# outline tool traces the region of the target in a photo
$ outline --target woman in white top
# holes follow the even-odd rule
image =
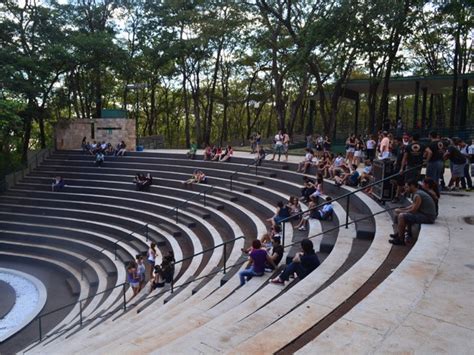
[[[156,246],[155,242],[151,242],[147,254],[147,261],[150,266],[150,279],[154,278],[153,277],[153,272],[155,264],[157,252],[156,250]]]
[[[304,161],[300,162],[298,166],[297,171],[298,172],[306,173],[308,168],[311,166],[314,155],[312,149],[308,148],[305,149],[306,152]]]
[[[373,161],[375,157],[376,144],[377,144],[373,136],[370,136],[366,143],[366,149],[367,157],[365,157],[371,161]]]
[[[274,139],[275,143],[273,156],[270,160],[274,160],[276,154],[278,154],[278,161],[280,161],[281,155],[284,151],[283,138],[284,138],[281,130],[275,135]]]

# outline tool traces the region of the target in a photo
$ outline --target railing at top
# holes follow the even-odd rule
[[[243,171],[253,165],[255,165],[255,173],[256,177],[258,174],[258,167],[257,160],[255,160],[252,162],[247,164],[239,169],[235,171],[229,176],[230,182],[230,189],[232,192],[233,188],[233,182],[234,176],[235,176]]]
[[[51,149],[47,148],[34,152],[32,156],[28,158],[26,163],[24,167],[5,176],[0,181],[0,192],[4,192],[13,186],[29,172],[33,169],[38,167],[41,162],[50,155]]]
[[[420,169],[424,164],[421,164],[414,167],[409,168],[401,172],[394,174],[382,179],[373,182],[368,184],[363,187],[355,189],[355,190],[334,198],[331,201],[331,203],[342,199],[346,198],[346,207],[345,211],[346,213],[344,226],[348,229],[349,221],[350,197],[361,191],[363,191],[371,187],[385,182],[393,179],[405,173],[416,169]],[[285,218],[280,221],[282,224],[282,242],[283,248],[285,245],[285,223],[294,218],[300,216],[309,211],[312,211],[321,208],[329,202],[324,201],[316,206],[289,217]]]

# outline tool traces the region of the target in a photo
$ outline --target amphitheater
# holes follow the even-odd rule
[[[290,157],[289,162],[266,161],[256,168],[249,153],[238,153],[227,163],[187,160],[183,151],[160,150],[128,153],[125,157],[108,157],[102,168],[93,167],[93,158],[78,151],[55,151],[0,196],[0,267],[30,276],[38,292],[38,304],[20,330],[0,342],[0,353],[80,354],[203,354],[336,353],[371,354],[375,353],[474,354],[474,300],[473,223],[474,199],[468,194],[444,194],[440,202],[440,216],[435,225],[422,225],[416,244],[410,248],[388,244],[388,234],[393,232],[391,211],[388,205],[381,205],[361,191],[326,183],[325,193],[334,198],[335,215],[332,221],[311,220],[308,232],[294,230],[290,222],[284,224],[285,260],[297,253],[300,239],[311,237],[322,265],[303,280],[293,280],[284,286],[269,284],[270,272],[239,287],[238,272],[247,260],[240,251],[269,228],[266,220],[273,215],[276,203],[293,195],[299,196],[303,175],[295,172],[299,157]],[[150,293],[144,290],[130,302],[131,292],[126,283],[125,265],[137,254],[146,252],[150,241],[156,242],[160,256],[173,249],[176,259],[174,284]],[[1,283],[0,324],[15,302],[15,290]],[[137,192],[131,182],[136,172],[151,172],[155,184],[146,192]],[[188,187],[181,183],[197,168],[202,168],[209,175],[208,184]],[[60,192],[51,192],[51,178],[56,175],[64,176],[67,186]]]

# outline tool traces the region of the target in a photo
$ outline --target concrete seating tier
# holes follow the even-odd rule
[[[58,299],[61,300],[61,306],[74,303],[81,295],[73,295],[64,280],[67,279],[72,280],[77,283],[77,288],[80,289],[80,274],[74,269],[60,261],[42,257],[25,255],[21,253],[17,253],[0,251],[0,266],[10,269],[18,270],[33,275],[44,284],[49,293],[53,294],[57,297],[48,297],[42,311],[44,313],[52,311],[58,308]],[[34,321],[21,330],[21,336],[15,336],[11,337],[0,344],[0,353],[5,354],[18,353],[33,341],[38,338],[38,322]],[[42,319],[42,325],[45,333],[54,328],[60,322],[68,316],[73,308],[72,306],[58,311]],[[82,298],[87,294],[86,287],[84,287]]]
[[[113,221],[107,217],[107,223],[129,229],[134,220],[147,221],[166,220],[162,215],[180,199],[188,198],[208,186],[193,186],[194,191],[185,189],[181,182],[197,167],[203,168],[209,176],[209,185],[217,186],[208,197],[209,204],[205,209],[198,203],[190,203],[191,208],[183,210],[184,222],[178,224],[183,239],[193,235],[200,248],[217,244],[213,234],[235,234],[235,229],[224,223],[229,218],[235,225],[250,224],[253,232],[261,232],[264,219],[271,216],[276,202],[287,199],[289,195],[299,195],[302,175],[294,172],[295,164],[287,163],[265,162],[265,167],[259,167],[259,175],[255,177],[247,159],[233,158],[230,163],[190,161],[168,154],[131,154],[122,158],[107,157],[105,165],[99,169],[92,166],[92,157],[73,152],[61,152],[55,154],[8,194],[3,213],[21,213],[19,206],[33,215],[39,210],[47,215],[53,211],[56,217],[56,206],[60,203],[64,212],[58,211],[58,217],[87,220],[89,216],[83,207],[98,215],[105,208],[106,214],[119,216],[128,222]],[[309,294],[315,297],[336,285],[343,285],[346,274],[356,273],[353,268],[377,255],[372,267],[383,262],[384,248],[377,254],[378,246],[370,239],[379,232],[374,218],[351,225],[349,229],[318,237],[316,245],[323,260],[329,251],[334,250],[318,269],[303,281],[289,283],[284,289],[267,283],[269,275],[255,279],[240,289],[236,275],[229,277],[225,286],[220,286],[218,277],[212,278],[194,295],[181,293],[164,304],[160,303],[146,308],[146,312],[129,312],[115,321],[109,320],[96,325],[93,332],[83,329],[67,340],[67,350],[74,351],[74,345],[83,351],[84,338],[91,346],[86,350],[101,352],[113,350],[100,341],[105,334],[116,339],[115,346],[130,341],[128,350],[151,346],[152,334],[139,327],[132,332],[125,326],[129,321],[141,319],[145,326],[158,317],[163,337],[160,341],[161,350],[176,350],[181,340],[193,344],[192,349],[208,351],[215,345],[217,349],[227,351],[241,344],[240,339],[227,346],[222,345],[223,339],[217,340],[208,348],[197,344],[199,337],[207,339],[212,330],[221,329],[224,334],[250,319],[263,318],[266,325],[253,331],[258,332],[272,324],[279,324],[283,318],[306,303]],[[151,172],[157,184],[150,189],[149,194],[132,191],[131,177],[137,172]],[[353,196],[350,201],[349,217],[352,221],[372,212],[374,205],[369,206],[365,197]],[[309,235],[337,226],[344,218],[345,203],[336,204],[336,219],[331,223],[312,221]],[[60,193],[50,193],[50,179],[55,174],[63,176],[69,185]],[[268,310],[279,305],[280,297],[286,294],[292,295],[286,313],[277,312],[270,316]],[[326,183],[325,192],[334,197],[344,194],[347,190]],[[287,239],[297,241],[309,233],[293,233],[291,223],[286,223]],[[58,338],[49,343],[30,350],[41,352],[51,350],[62,338]],[[178,323],[186,324],[180,334],[172,336],[169,326]],[[245,169],[234,177],[233,192],[229,191],[229,175],[240,169]],[[198,264],[202,271],[211,264],[211,260],[203,257]],[[257,217],[261,223],[248,223],[247,210]],[[349,260],[353,249],[362,249],[360,258]],[[335,289],[348,295],[350,289],[339,286]],[[131,206],[138,214],[122,212]],[[147,213],[147,206],[153,206],[153,213]],[[212,268],[218,264],[220,257],[212,262]],[[361,248],[358,242],[364,243],[365,248]],[[235,253],[238,249],[234,247],[231,252]],[[144,337],[137,337],[141,331]]]
[[[218,300],[219,300],[218,303],[220,304],[224,304],[224,302],[229,303],[232,297],[233,296],[225,296],[225,301],[223,302],[220,302],[222,301],[218,299],[220,299],[219,296],[216,295]],[[238,295],[234,297],[237,299],[241,298],[241,296],[238,296]],[[244,289],[242,289],[243,291],[241,292],[245,292],[245,294],[248,294],[248,289],[247,292],[244,291]],[[258,289],[259,285],[258,285],[254,285],[257,286]],[[235,281],[235,280],[236,279],[232,280]],[[265,289],[264,287],[263,289]],[[226,285],[227,287],[227,284]]]

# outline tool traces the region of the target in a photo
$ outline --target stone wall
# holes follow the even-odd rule
[[[59,121],[55,126],[56,149],[61,150],[67,150],[80,149],[83,137],[86,137],[87,141],[92,143],[93,141],[110,143],[115,147],[122,139],[127,146],[127,150],[136,150],[136,133],[135,120],[131,119],[115,118],[108,118],[106,119],[85,119],[69,121]]]

